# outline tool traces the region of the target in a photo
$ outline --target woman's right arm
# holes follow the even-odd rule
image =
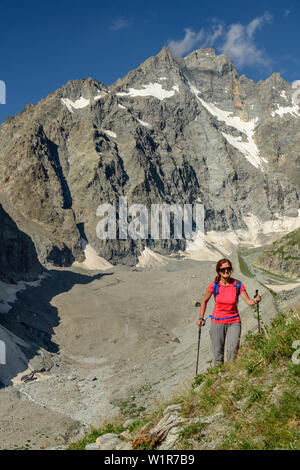
[[[197,326],[199,327],[203,326],[203,324],[200,319],[203,318],[204,318],[205,313],[207,304],[210,299],[212,295],[212,292],[211,292],[207,289],[201,303],[200,310],[200,314],[199,319],[197,322]]]

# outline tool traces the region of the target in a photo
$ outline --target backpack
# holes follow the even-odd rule
[[[240,293],[241,285],[241,281],[237,280],[235,280],[233,284],[236,289],[237,299],[237,304],[238,302]],[[214,282],[214,291],[213,289],[214,297],[215,301],[216,299],[216,295],[218,294],[219,290],[219,283],[215,283],[215,280]]]

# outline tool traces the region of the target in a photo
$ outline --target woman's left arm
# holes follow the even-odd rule
[[[261,297],[259,295],[254,298],[256,299],[250,299],[250,298],[247,293],[245,289],[241,294],[241,295],[246,303],[251,306],[256,305],[261,299]]]

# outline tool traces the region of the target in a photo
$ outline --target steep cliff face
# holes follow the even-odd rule
[[[214,49],[198,49],[184,59],[174,59],[167,47],[156,56],[149,58],[135,70],[109,87],[93,79],[71,81],[39,102],[37,106],[29,105],[17,116],[7,119],[0,127],[0,201],[6,201],[6,209],[11,216],[20,218],[20,225],[35,243],[39,259],[61,265],[84,260],[80,239],[83,235],[99,254],[112,262],[136,264],[138,256],[145,245],[154,247],[164,253],[184,248],[184,241],[172,238],[168,240],[99,240],[95,229],[100,218],[96,215],[97,207],[103,203],[110,203],[118,209],[119,196],[127,196],[129,206],[134,203],[144,204],[147,208],[156,203],[179,204],[201,202],[205,205],[205,230],[246,229],[245,217],[253,214],[263,221],[285,216],[298,217],[300,172],[300,109],[292,103],[292,87],[277,74],[257,84],[243,76],[239,76],[228,56],[215,54]]]
[[[37,258],[35,247],[29,236],[19,230],[15,223],[4,210],[0,204],[0,281],[8,283],[15,283],[21,280],[30,281],[35,280],[42,271],[43,269]]]

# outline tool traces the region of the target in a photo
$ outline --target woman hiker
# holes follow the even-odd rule
[[[215,298],[215,305],[211,319],[210,334],[215,366],[224,363],[225,338],[227,341],[227,360],[233,362],[238,352],[241,332],[241,321],[237,307],[239,292],[246,303],[251,306],[255,305],[261,300],[260,296],[256,296],[254,300],[250,299],[243,284],[235,279],[231,278],[233,267],[231,261],[227,259],[222,259],[217,262],[216,268],[217,276],[214,281],[209,285],[201,303],[200,312],[200,317],[197,323],[198,327],[202,327],[205,323],[204,317],[207,304],[213,294]]]

